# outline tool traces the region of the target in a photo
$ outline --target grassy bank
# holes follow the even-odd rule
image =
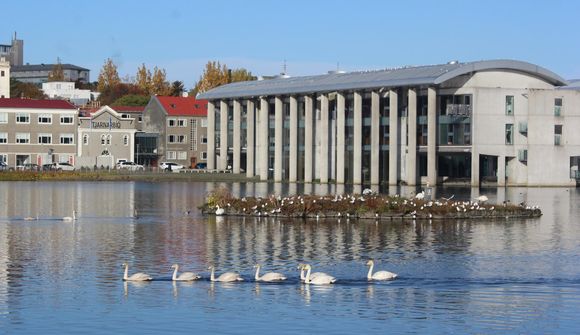
[[[0,181],[151,181],[149,182],[159,181],[230,181],[234,182],[239,181],[254,181],[255,179],[246,177],[245,175],[226,173],[177,173],[155,172],[133,172],[113,170],[101,170],[97,171],[44,171],[40,172],[30,171],[4,171],[0,172]]]

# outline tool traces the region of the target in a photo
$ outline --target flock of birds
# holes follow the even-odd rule
[[[308,264],[299,264],[298,268],[300,271],[300,281],[307,284],[322,285],[327,285],[335,283],[338,280],[333,276],[323,272],[316,272],[312,273],[312,266]],[[254,278],[255,282],[281,282],[288,279],[284,274],[276,272],[270,272],[260,275],[261,265],[257,263],[254,267],[256,270]],[[370,281],[379,281],[392,280],[397,278],[397,274],[387,271],[381,271],[373,272],[374,266],[374,260],[369,260],[366,264],[369,268],[367,278]],[[225,272],[216,277],[214,265],[208,268],[210,271],[210,281],[215,282],[233,282],[244,281],[240,274],[235,272]],[[175,264],[171,267],[173,270],[172,281],[194,281],[203,278],[199,274],[192,272],[183,272],[178,275],[179,265]],[[136,273],[129,276],[129,264],[123,263],[124,271],[123,281],[133,281],[137,282],[153,280],[153,277],[145,273]]]

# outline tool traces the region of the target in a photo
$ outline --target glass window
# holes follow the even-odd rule
[[[0,112],[0,123],[7,123],[8,121],[8,113],[6,112]]]
[[[505,144],[509,145],[513,145],[513,124],[506,124],[505,131]]]
[[[74,144],[74,135],[72,134],[61,134],[60,137],[60,144]],[[87,136],[89,135],[84,135]]]
[[[167,126],[170,127],[175,127],[176,125],[176,119],[170,118],[171,119],[167,119]]]
[[[7,143],[7,139],[8,137],[7,133],[3,132],[1,133],[0,134],[0,143]]]
[[[555,98],[554,105],[554,115],[556,116],[560,116],[562,112],[563,103],[563,99],[561,98]]]
[[[26,144],[30,143],[30,134],[28,133],[16,133],[16,143],[22,144]]]
[[[207,144],[207,136],[206,138],[205,136],[201,138],[201,143],[203,144]]]
[[[176,152],[174,151],[168,151],[167,154],[167,158],[170,159],[176,159]]]
[[[554,144],[557,145],[561,145],[561,140],[563,128],[563,125],[555,125],[555,129],[554,131],[555,135]]]
[[[505,105],[506,115],[513,115],[514,113],[514,96],[506,96],[506,100]]]
[[[201,159],[203,160],[207,160],[207,152],[203,151],[205,152],[201,152]]]
[[[29,113],[17,113],[16,116],[16,123],[26,123],[26,124],[30,123],[30,117]]]
[[[178,126],[181,127],[186,127],[187,125],[187,120],[185,119],[180,119],[176,120],[178,121]]]
[[[74,120],[74,117],[72,116],[64,115],[60,117],[60,123],[63,124],[73,124]]]
[[[102,134],[104,135],[101,135],[101,144],[104,145],[106,144],[106,135]]]
[[[83,137],[83,145],[88,145],[89,141],[89,136],[88,134],[84,134]]]
[[[128,146],[129,142],[129,137],[128,135],[124,135],[123,138],[123,144],[126,146]]]
[[[40,114],[38,117],[38,123],[41,124],[52,124],[52,115],[48,114]]]
[[[106,144],[108,145],[112,144],[111,143],[112,134],[111,136],[110,134],[106,136]]]
[[[178,159],[181,160],[186,160],[187,158],[187,152],[185,151],[179,151],[178,154]]]
[[[52,134],[42,134],[42,133],[38,135],[38,144],[51,144],[52,142]]]
[[[206,128],[207,126],[207,118],[202,118],[201,121],[201,126],[202,128]]]

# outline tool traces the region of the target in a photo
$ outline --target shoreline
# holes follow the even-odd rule
[[[0,171],[0,182],[5,181],[69,181],[73,182],[80,181],[147,181],[151,182],[164,181],[205,181],[210,182],[214,181],[221,182],[253,182],[260,181],[256,178],[249,178],[244,175],[228,173],[192,173],[141,171],[133,172],[115,170],[99,170],[97,171]]]

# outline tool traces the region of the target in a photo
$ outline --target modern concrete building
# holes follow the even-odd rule
[[[165,161],[175,162],[188,167],[195,167],[197,163],[206,162],[207,131],[207,100],[197,100],[192,97],[181,97],[153,96],[145,108],[143,115],[143,134],[139,134],[140,137],[156,138],[156,161],[152,157],[151,165],[156,165],[160,162]]]
[[[4,57],[0,57],[0,98],[10,98],[10,65],[8,61]]]
[[[97,100],[100,93],[96,92],[92,92],[87,89],[79,89],[75,88],[75,82],[68,82],[55,81],[51,82],[46,82],[42,83],[42,90],[47,97],[51,99],[61,99],[69,101],[74,104],[78,106],[83,106],[87,104],[91,101]]]
[[[56,162],[64,162],[75,163],[76,149],[75,141],[77,130],[77,121],[78,109],[66,101],[58,100],[5,99],[0,99],[0,159],[12,167],[22,166],[26,164],[35,164],[39,165]]]
[[[55,64],[41,64],[35,65],[25,64],[27,65],[12,66],[12,77],[19,81],[36,84],[40,86],[43,83],[48,82],[49,75],[54,68]],[[71,64],[61,64],[64,75],[64,80],[73,82],[78,81],[84,83],[90,82],[90,70]]]
[[[137,120],[132,117],[123,117],[123,114],[108,106],[105,106],[87,116],[79,117],[79,123],[77,145],[78,158],[76,166],[81,167],[93,168],[94,166],[101,167],[112,167],[121,160],[131,161],[135,161],[135,137]]]
[[[258,175],[263,180],[366,184],[436,184],[457,181],[477,186],[484,181],[501,185],[576,185],[580,155],[580,96],[580,90],[560,89],[568,83],[555,73],[533,64],[511,60],[492,60],[465,63],[453,62],[445,64],[348,73],[330,73],[326,75],[276,79],[228,84],[201,94],[199,98],[208,100],[208,168],[224,169],[230,164],[237,173],[244,167],[248,176]]]

